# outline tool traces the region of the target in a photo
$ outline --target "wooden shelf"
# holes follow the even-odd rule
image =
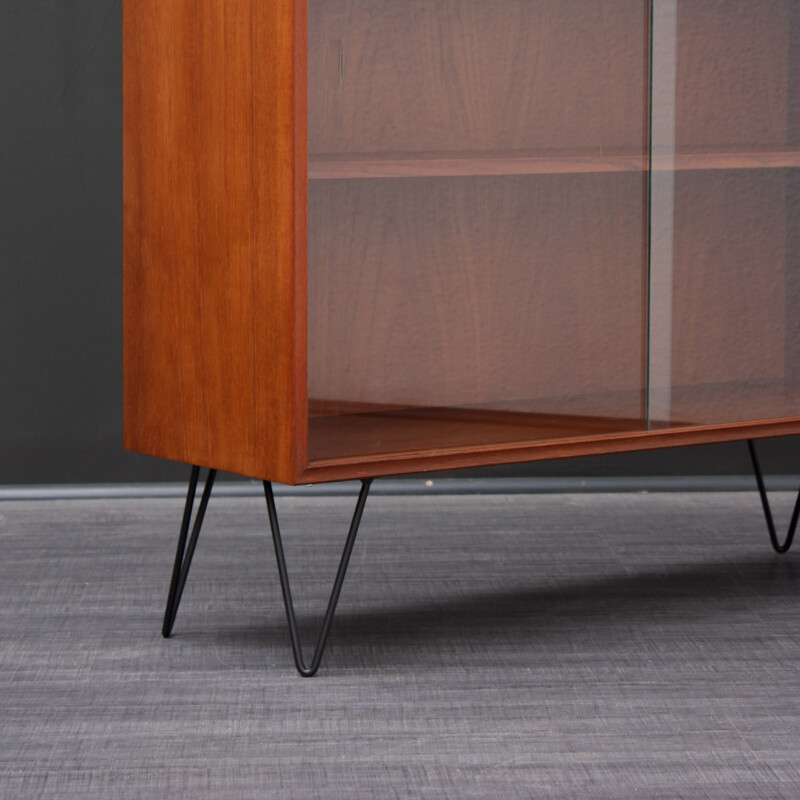
[[[309,179],[320,179],[475,176],[625,172],[643,171],[646,162],[642,154],[628,151],[605,154],[552,153],[547,154],[486,152],[464,153],[331,155],[309,156]]]
[[[441,459],[441,468],[448,467],[448,458],[470,449],[499,450],[525,443],[533,446],[550,444],[567,455],[582,448],[582,443],[604,437],[625,437],[684,431],[717,425],[738,426],[753,420],[778,420],[796,417],[800,402],[800,383],[780,380],[754,380],[673,388],[671,419],[646,421],[643,417],[622,416],[614,411],[634,406],[641,394],[622,392],[501,404],[493,408],[462,407],[408,408],[364,404],[310,401],[309,458],[311,468],[334,467],[355,460]],[[619,449],[639,449],[633,445]],[[547,408],[560,408],[555,414]]]
[[[648,158],[640,152],[617,151],[602,153],[578,153],[562,152],[540,153],[494,153],[490,152],[456,153],[310,155],[309,160],[309,180],[320,180],[479,176],[623,173],[646,171]],[[800,168],[800,151],[787,149],[761,149],[732,151],[691,150],[673,156],[654,156],[652,169],[686,171]]]
[[[329,462],[344,458],[377,456],[388,457],[414,452],[510,445],[516,442],[553,440],[646,430],[644,420],[624,419],[558,414],[531,414],[499,410],[481,410],[450,408],[424,408],[329,416],[312,417],[309,421],[309,459],[311,464]]]
[[[653,156],[653,170],[658,171],[670,170],[683,171],[780,169],[800,167],[800,150],[782,149],[756,149],[736,151],[717,151],[697,150],[680,152],[675,157]]]

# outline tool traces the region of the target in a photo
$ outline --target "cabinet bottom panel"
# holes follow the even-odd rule
[[[800,384],[788,381],[756,381],[674,387],[671,419],[666,420],[604,415],[601,410],[621,407],[618,395],[564,398],[558,414],[540,409],[555,407],[553,400],[506,403],[490,408],[466,407],[386,407],[312,401],[309,425],[309,467],[302,481],[330,480],[507,463],[751,438],[800,432]],[[766,407],[774,412],[773,419],[759,420],[757,414]],[[582,413],[582,407],[594,409],[593,413]]]

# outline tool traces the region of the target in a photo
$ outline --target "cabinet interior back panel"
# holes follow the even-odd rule
[[[797,28],[797,0],[680,0],[677,5],[677,99],[676,142],[679,148],[703,148],[722,149],[783,146],[787,143],[789,93],[790,31]]]
[[[673,386],[782,378],[785,366],[786,324],[787,177],[784,171],[772,170],[763,172],[743,171],[682,174],[676,183],[675,265],[674,269]]]
[[[309,0],[309,149],[311,154],[542,150],[573,148],[641,148],[644,139],[647,48],[646,2],[639,0],[321,0]]]
[[[640,173],[619,174],[333,181],[314,181],[310,189],[309,292],[309,395],[312,400],[385,405],[420,406],[482,405],[551,398],[551,411],[558,413],[565,396],[622,393],[609,405],[612,416],[638,417],[644,358],[644,182]],[[596,399],[587,399],[581,413],[604,413]]]

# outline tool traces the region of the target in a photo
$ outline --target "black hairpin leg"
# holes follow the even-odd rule
[[[310,664],[305,664],[299,639],[295,612],[285,560],[274,497],[271,484],[266,480],[263,484],[285,608],[288,622],[295,664],[298,671],[303,677],[311,677],[315,675],[319,667],[353,548],[371,484],[371,478],[363,481],[342,556],[339,565],[327,609]]]
[[[299,640],[296,618],[285,560],[272,487],[269,482],[263,482],[282,591],[289,627],[295,663],[300,674],[305,677],[311,677],[318,671],[329,633],[371,484],[371,478],[363,481],[325,616],[310,665],[305,665]],[[216,476],[216,470],[209,470],[193,526],[192,517],[200,470],[199,466],[193,466],[191,474],[163,623],[162,636],[170,637]]]
[[[748,439],[748,446],[766,520],[770,538],[774,550],[780,554],[786,553],[791,547],[800,514],[800,491],[799,491],[792,515],[787,535],[783,544],[779,543],[761,470],[753,441]]]
[[[186,542],[190,525],[200,470],[199,466],[192,466],[189,485],[169,591],[162,629],[162,634],[165,638],[170,636],[173,627],[195,549],[216,475],[216,470],[209,470],[187,547]]]

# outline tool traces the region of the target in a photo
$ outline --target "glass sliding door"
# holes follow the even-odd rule
[[[445,451],[646,429],[647,188],[649,36],[649,2],[640,0],[308,0],[309,93],[309,450],[311,463],[429,451]]]
[[[648,416],[650,428],[720,423],[794,416],[800,408],[800,8],[795,0],[653,0],[652,89],[652,150],[648,351]]]

